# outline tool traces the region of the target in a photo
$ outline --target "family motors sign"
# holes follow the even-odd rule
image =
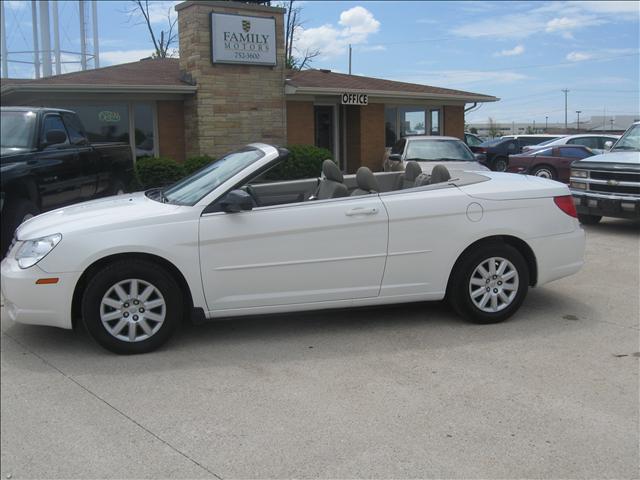
[[[275,18],[269,18],[227,14],[211,13],[212,63],[219,63],[246,64],[276,66],[276,45]]]
[[[366,94],[344,92],[341,96],[341,103],[344,105],[368,105],[368,95]]]

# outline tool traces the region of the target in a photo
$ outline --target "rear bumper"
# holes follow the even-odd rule
[[[579,214],[635,219],[640,219],[640,197],[610,194],[601,194],[582,191],[584,190],[571,189],[576,209]]]
[[[59,327],[68,329],[72,329],[71,312],[73,292],[80,273],[51,274],[44,271],[37,265],[26,269],[21,269],[14,258],[7,257],[2,261],[0,269],[1,275],[1,287],[5,305],[5,311],[9,318],[18,323]],[[58,278],[58,283],[37,285],[36,280],[43,278],[54,278]]]
[[[528,241],[535,254],[537,262],[538,274],[537,285],[539,286],[555,280],[575,274],[581,269],[584,264],[585,240],[585,233],[583,229],[576,224],[576,229],[569,233],[530,239]]]

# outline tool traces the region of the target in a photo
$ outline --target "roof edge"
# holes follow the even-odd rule
[[[241,2],[213,0],[209,1],[205,0],[188,0],[178,4],[174,7],[176,11],[179,11],[194,5],[198,5],[210,7],[227,8],[231,8],[250,11],[254,11],[278,13],[282,13],[286,12],[286,8],[275,7],[263,5],[249,4]]]
[[[93,84],[39,84],[27,83],[25,84],[11,84],[5,85],[0,88],[0,93],[3,94],[11,93],[15,91],[36,92],[42,91],[49,92],[89,92],[112,93],[124,93],[129,92],[142,93],[195,93],[197,90],[197,86],[187,85],[127,85]]]

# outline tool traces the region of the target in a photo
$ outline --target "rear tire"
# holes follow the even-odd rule
[[[83,295],[82,304],[82,317],[87,330],[97,343],[106,349],[119,354],[135,354],[151,352],[159,347],[169,339],[183,319],[183,294],[175,279],[163,268],[154,263],[144,260],[132,260],[128,259],[115,262],[98,271],[90,280]]]
[[[505,320],[516,312],[526,297],[529,283],[529,272],[527,264],[524,258],[516,248],[501,242],[483,243],[477,248],[465,254],[455,265],[447,295],[449,302],[457,313],[471,322],[482,324],[498,323]]]
[[[3,209],[2,216],[0,239],[1,244],[0,251],[0,258],[4,258],[12,241],[15,232],[21,223],[34,216],[38,215],[39,211],[35,204],[29,200],[21,198],[9,200]]]
[[[588,225],[594,225],[598,223],[599,223],[602,218],[602,216],[596,215],[582,214],[578,214],[578,219],[581,224]]]
[[[508,167],[508,160],[503,157],[499,157],[493,160],[493,170],[499,172],[506,172]]]
[[[546,165],[539,165],[532,170],[531,175],[539,177],[553,180],[557,180],[557,174],[554,168],[550,166]]]

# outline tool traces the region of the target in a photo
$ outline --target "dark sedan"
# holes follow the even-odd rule
[[[508,172],[527,174],[560,181],[565,183],[569,183],[570,171],[570,166],[574,161],[586,158],[598,154],[588,147],[576,145],[572,146],[566,145],[567,146],[551,147],[524,153],[517,155],[509,155]]]
[[[478,146],[472,148],[479,162],[485,165],[492,170],[497,171],[507,171],[509,160],[509,156],[521,153],[524,146],[535,145],[550,140],[559,138],[561,136],[547,135],[521,135],[505,136],[500,138],[489,140]]]

